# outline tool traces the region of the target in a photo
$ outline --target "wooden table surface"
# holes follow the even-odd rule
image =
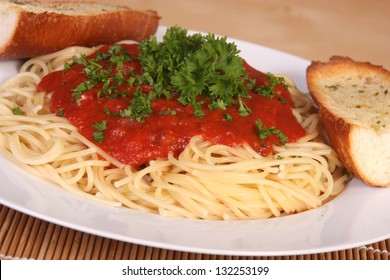
[[[255,43],[287,52],[311,60],[326,60],[333,55],[345,55],[357,60],[369,61],[375,64],[383,65],[390,70],[390,1],[386,0],[371,1],[367,0],[329,0],[325,1],[313,0],[201,0],[194,1],[185,0],[112,0],[113,3],[126,4],[137,9],[153,9],[159,12],[162,25],[178,25],[190,29],[215,33]]]
[[[161,17],[160,23],[165,26],[178,25],[189,29],[214,33],[248,41],[286,52],[311,60],[326,60],[333,55],[344,55],[354,59],[378,64],[390,69],[390,15],[390,1],[386,0],[369,1],[365,0],[329,0],[325,1],[307,0],[243,0],[237,1],[229,0],[97,0],[95,1],[127,5],[136,9],[152,9],[157,11]],[[229,256],[218,256],[166,250],[122,242],[101,237],[62,227],[24,214],[7,207],[0,205],[0,259],[26,258],[39,259],[206,259],[229,259]],[[278,257],[294,259],[389,259],[390,240],[384,240],[379,242],[346,250],[301,256]]]

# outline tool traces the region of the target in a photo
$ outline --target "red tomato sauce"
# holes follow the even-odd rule
[[[251,98],[245,99],[245,103],[251,108],[252,112],[249,116],[243,117],[239,115],[236,107],[230,107],[225,111],[220,109],[212,110],[204,108],[205,117],[195,117],[192,106],[182,106],[177,99],[178,94],[172,93],[172,99],[162,98],[152,101],[152,114],[144,119],[142,123],[132,118],[116,116],[113,114],[127,108],[130,104],[134,90],[130,85],[123,86],[122,90],[126,90],[127,95],[111,99],[104,97],[97,97],[99,86],[83,93],[79,102],[75,102],[72,97],[73,91],[78,85],[87,79],[82,65],[76,64],[70,69],[51,73],[45,76],[38,86],[38,91],[52,93],[50,104],[51,112],[62,115],[78,128],[80,133],[110,155],[125,164],[138,167],[151,160],[167,157],[168,153],[172,152],[176,155],[185,149],[191,137],[198,135],[215,144],[222,144],[234,147],[238,147],[246,143],[263,156],[269,155],[272,151],[272,144],[280,145],[280,139],[273,134],[261,141],[257,134],[255,122],[259,118],[265,127],[274,127],[282,131],[288,138],[288,142],[294,142],[306,134],[292,113],[293,102],[289,91],[281,85],[275,86],[275,93],[287,102],[282,102],[277,98],[268,98],[254,92],[249,92]],[[264,84],[267,80],[266,75],[244,63],[248,76],[256,80],[256,84]],[[97,131],[92,125],[106,120],[106,128],[104,132],[104,140],[100,143],[94,141],[93,133]],[[136,59],[124,66],[128,69],[133,68],[135,74],[142,71],[140,63]],[[136,45],[124,45],[135,59],[137,55]],[[142,91],[147,94],[152,88],[145,84]],[[161,111],[175,110],[177,114],[161,114]],[[232,116],[232,121],[226,120],[224,116],[226,112]],[[106,114],[107,108],[112,114]]]

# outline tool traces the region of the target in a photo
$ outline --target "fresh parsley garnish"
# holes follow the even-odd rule
[[[82,94],[87,91],[92,89],[96,84],[97,83],[92,80],[88,80],[86,81],[81,83],[73,90],[72,97],[73,101],[76,101],[79,105],[80,103]]]
[[[119,91],[117,87],[129,82],[128,80],[123,77],[123,68],[126,62],[131,62],[133,59],[125,48],[119,45],[111,45],[107,52],[96,51],[95,56],[89,59],[84,55],[72,58],[72,63],[65,63],[65,69],[69,69],[76,64],[82,64],[87,80],[79,84],[74,90],[72,96],[73,100],[79,103],[81,96],[84,92],[94,88],[98,84],[102,85],[100,90],[96,93],[98,98],[103,96],[111,99],[120,96],[127,96],[126,92]],[[104,67],[101,62],[108,63],[108,66]]]
[[[198,33],[191,35],[184,29],[175,26],[168,28],[162,41],[158,42],[154,36],[147,40],[142,41],[139,46],[140,53],[139,58],[144,70],[143,79],[149,82],[153,87],[152,98],[163,96],[170,98],[171,90],[179,93],[179,102],[183,105],[192,105],[196,116],[200,117],[204,116],[203,110],[204,102],[199,100],[200,95],[210,101],[208,107],[213,110],[218,109],[224,110],[229,106],[237,105],[244,115],[250,113],[248,107],[243,105],[242,98],[248,97],[246,82],[248,78],[243,63],[243,59],[238,55],[240,51],[234,43],[227,42],[226,37],[218,38],[213,34],[202,35]]]
[[[268,98],[272,98],[275,97],[275,87],[280,84],[284,87],[287,88],[287,85],[283,77],[278,77],[270,73],[266,73],[267,79],[267,83],[264,85],[259,86],[255,88],[255,92],[256,92]],[[283,100],[283,99],[279,101],[283,103],[286,100]]]
[[[104,120],[101,122],[97,122],[92,125],[92,128],[96,129],[98,131],[93,132],[93,137],[95,142],[102,143],[104,140],[104,133],[107,127],[107,122],[108,121]]]
[[[23,115],[24,112],[22,110],[19,106],[15,105],[14,105],[11,110],[13,111],[11,112],[15,115]]]
[[[59,108],[57,114],[57,115],[61,117],[64,116],[65,113],[63,108]]]
[[[135,118],[140,123],[144,122],[144,118],[148,116],[152,113],[151,102],[148,95],[145,94],[139,91],[136,91],[134,98],[132,100],[131,105],[130,105],[125,109],[120,111],[119,114],[120,116],[125,117]]]
[[[97,97],[113,98],[122,97],[131,97],[130,106],[114,114],[106,108],[106,114],[110,116],[118,116],[132,118],[141,123],[152,113],[152,101],[161,98],[171,99],[173,95],[178,96],[178,101],[185,106],[192,106],[194,116],[203,117],[205,109],[216,110],[225,110],[224,117],[226,121],[233,121],[233,117],[225,111],[230,107],[235,107],[240,116],[248,116],[253,112],[247,101],[250,97],[247,91],[252,90],[268,98],[276,97],[275,87],[280,84],[287,87],[284,79],[267,73],[267,82],[263,85],[257,85],[255,80],[248,77],[243,60],[239,55],[240,51],[234,43],[228,41],[226,37],[217,37],[213,34],[203,35],[199,33],[189,34],[187,30],[176,26],[168,28],[161,42],[154,36],[140,42],[138,49],[139,53],[136,58],[131,57],[127,50],[119,45],[111,45],[107,52],[97,51],[90,59],[83,55],[78,58],[73,57],[71,64],[66,64],[64,69],[68,69],[75,64],[81,64],[88,79],[76,87],[73,92],[72,99],[79,104],[83,93],[98,86]],[[258,119],[256,123],[259,138],[263,140],[272,134],[277,135],[283,145],[288,141],[286,135],[274,127],[266,129]],[[93,133],[95,141],[102,142],[106,123],[102,122],[100,126],[96,123],[94,127],[97,131]],[[138,60],[143,68],[141,74],[135,74],[133,69],[123,68],[127,62]],[[134,93],[130,93],[123,90],[123,85],[134,88]],[[174,110],[160,111],[160,114],[176,114]],[[151,90],[143,92],[142,85],[151,85]],[[282,97],[278,96],[281,103],[287,102]]]
[[[281,144],[284,145],[288,142],[288,138],[281,130],[277,129],[273,126],[269,128],[265,127],[259,118],[255,122],[257,134],[259,139],[262,141],[263,141],[268,137],[273,134],[277,136],[278,137]]]
[[[234,120],[233,119],[231,115],[226,112],[224,114],[224,118],[225,120],[230,122]]]
[[[158,114],[165,115],[176,115],[177,111],[176,113],[176,110],[168,109],[166,110],[159,111],[161,112]]]
[[[170,98],[171,92],[173,88],[171,83],[171,79],[176,69],[183,64],[184,59],[197,51],[205,40],[201,34],[188,35],[186,30],[178,27],[170,27],[167,30],[161,42],[157,41],[156,36],[152,36],[148,39],[141,41],[139,45],[139,53],[138,57],[142,65],[144,72],[143,70],[142,78],[155,88],[151,93],[155,98],[163,96]]]

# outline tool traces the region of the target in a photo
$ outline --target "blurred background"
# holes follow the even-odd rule
[[[383,66],[390,70],[390,0],[329,0],[325,1],[315,0],[175,0],[94,0],[95,2],[125,5],[135,9],[152,9],[157,11],[161,17],[160,24],[165,26],[178,25],[188,29],[199,31],[210,32],[252,42],[258,44],[286,52],[311,60],[326,60],[333,55],[341,55],[348,56],[356,60],[366,61]],[[75,2],[80,0],[70,0]]]

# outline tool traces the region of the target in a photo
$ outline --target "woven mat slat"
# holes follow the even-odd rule
[[[25,251],[30,249],[33,243],[28,242],[30,237],[30,235],[34,233],[34,227],[36,219],[30,216],[24,215],[27,219],[26,223],[24,227],[19,227],[24,230],[23,231],[21,235],[15,255],[19,257],[23,255]]]
[[[39,253],[37,257],[39,259],[50,259],[51,255],[49,251],[50,244],[56,243],[57,236],[53,236],[54,228],[57,226],[54,224],[48,223],[48,225],[46,231],[43,236],[41,246],[39,250]]]
[[[196,260],[317,260],[390,260],[390,239],[385,240],[356,248],[331,252],[291,256],[228,256],[177,251],[151,247],[114,240],[82,232],[57,225],[29,216],[7,207],[0,205],[0,259],[47,259],[93,260],[97,259],[118,260]]]
[[[5,242],[5,240],[7,236],[8,230],[13,219],[13,215],[16,213],[10,209],[2,207],[1,214],[0,216],[1,220],[1,224],[2,226],[0,232],[0,244],[2,244],[2,252],[4,249],[6,253],[8,250],[9,243]]]
[[[22,239],[23,234],[28,218],[29,217],[19,212],[16,212],[9,231],[10,241],[9,254],[14,255],[15,255],[18,250],[22,250],[23,246],[23,237]],[[17,240],[20,242],[13,242]],[[12,235],[11,237],[11,233],[12,231]],[[7,240],[4,241],[7,242]]]
[[[69,256],[71,251],[74,246],[75,242],[75,237],[76,231],[69,229],[67,229],[66,244],[72,244],[72,246],[65,246],[63,251],[61,252],[60,259],[69,259]]]

